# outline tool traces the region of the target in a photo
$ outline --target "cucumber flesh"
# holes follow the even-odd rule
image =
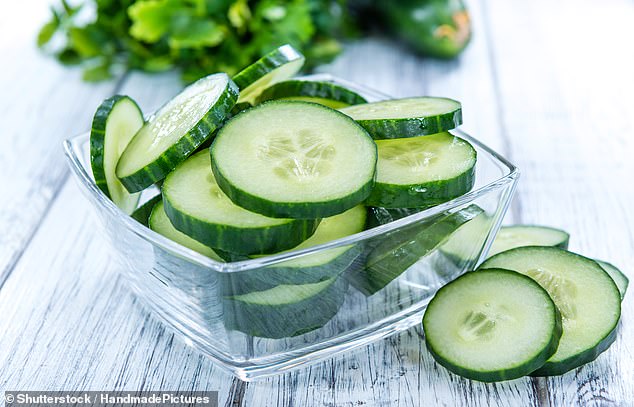
[[[300,71],[305,61],[304,57],[301,53],[291,46],[286,44],[272,51],[244,69],[232,78],[240,90],[239,103],[245,102],[253,104],[262,91],[268,87],[276,83],[290,78]]]
[[[552,246],[567,249],[569,241],[569,234],[562,230],[545,226],[531,225],[515,225],[511,226],[505,226],[501,227],[489,251],[489,258],[501,252],[518,247],[527,246]]]
[[[258,98],[258,103],[270,100],[294,100],[318,103],[335,109],[358,104],[367,103],[367,100],[357,93],[337,84],[331,82],[302,80],[290,80],[277,83],[263,91]]]
[[[272,266],[232,273],[226,273],[224,291],[228,293],[240,293],[256,291],[280,285],[299,284],[308,284],[323,281],[340,274],[348,268],[360,254],[361,248],[357,245],[346,245],[316,252],[309,255],[285,261]],[[295,251],[308,248],[358,233],[363,230],[366,219],[366,209],[362,206],[357,206],[341,214],[323,219],[312,236],[291,250]],[[229,261],[247,260],[251,258],[258,258],[263,256],[247,256],[230,253],[218,253],[224,258]]]
[[[556,353],[539,369],[532,375],[541,376],[559,375],[593,360],[610,346],[616,337],[616,330],[621,311],[621,298],[617,287],[612,279],[595,261],[556,247],[528,246],[508,250],[490,258],[481,265],[479,269],[503,268],[519,272],[532,278],[548,291],[560,311],[563,321],[563,333]]]
[[[617,267],[610,263],[598,260],[594,259],[610,276],[615,283],[619,291],[622,301],[629,285],[629,280]]]
[[[139,198],[139,194],[130,194],[121,183],[115,174],[116,167],[121,155],[135,134],[144,124],[143,114],[135,101],[127,96],[116,95],[105,100],[98,108],[93,119],[90,138],[91,166],[96,185],[103,192],[120,208],[127,214],[131,214],[137,205]]]
[[[395,99],[346,107],[339,110],[354,119],[362,126],[376,139],[385,139],[411,137],[435,134],[453,129],[462,124],[461,104],[453,99],[434,97],[415,97],[413,98]]]
[[[245,254],[259,254],[276,252],[294,247],[312,235],[319,221],[276,218],[269,218],[242,208],[234,204],[220,189],[211,171],[210,156],[207,151],[201,151],[188,159],[167,176],[163,185],[163,199],[165,210],[172,224],[180,231],[209,247],[217,248],[231,252]]]
[[[154,207],[149,218],[149,227],[154,231],[183,246],[195,251],[216,261],[223,262],[223,260],[210,248],[195,240],[183,233],[177,230],[171,223],[164,210],[163,202],[159,201]]]
[[[157,111],[137,133],[122,154],[116,169],[116,174],[127,189],[132,192],[139,191],[162,179],[206,141],[223,122],[235,104],[238,94],[237,87],[226,74],[214,74],[200,79],[187,87],[178,95]]]
[[[468,142],[449,133],[445,132],[433,135],[418,137],[383,140],[377,140],[378,156],[376,184],[366,202],[370,206],[392,208],[429,207],[450,200],[467,192],[473,187],[475,180],[476,151]]]
[[[376,145],[363,129],[343,114],[329,108],[312,103],[271,101],[248,110],[230,120],[219,132],[211,147],[212,167],[219,186],[238,205],[248,210],[268,216],[310,219],[333,216],[357,205],[366,199],[372,188],[377,157]]]
[[[531,373],[543,365],[555,352],[562,333],[561,316],[549,295],[539,284],[523,275],[509,270],[492,269],[481,272],[467,273],[441,288],[428,305],[423,320],[423,326],[427,347],[438,363],[455,373],[474,380],[489,382],[515,379]]]
[[[337,276],[321,282],[301,285],[282,285],[265,290],[225,298],[224,305],[225,323],[228,329],[238,330],[253,336],[271,338],[280,338],[296,336],[320,328],[330,320],[337,312],[343,302],[347,288],[346,281]]]

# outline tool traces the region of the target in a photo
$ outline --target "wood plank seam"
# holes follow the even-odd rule
[[[55,190],[53,195],[46,206],[39,221],[32,229],[29,233],[24,245],[13,255],[7,266],[0,274],[0,291],[4,286],[4,285],[21,259],[33,238],[38,231],[45,218],[48,214],[53,204],[57,198],[63,186],[68,178],[69,171],[66,169],[59,181],[55,186]]]
[[[508,132],[508,127],[505,120],[505,110],[502,103],[502,96],[496,63],[497,59],[492,38],[492,33],[490,29],[491,20],[489,14],[489,5],[488,0],[483,0],[482,4],[483,20],[484,24],[483,31],[487,45],[487,50],[493,83],[494,87],[493,91],[496,99],[496,109],[498,113],[499,123],[504,152],[505,157],[514,163],[511,145],[512,142]],[[532,390],[535,398],[540,406],[549,406],[551,399],[546,381],[541,378],[530,377],[530,381]],[[514,222],[519,224],[523,223],[521,195],[516,193],[511,203],[510,209]]]
[[[33,226],[22,246],[14,254],[8,264],[0,273],[0,289],[1,291],[6,282],[20,261],[43,222],[48,215],[51,208],[59,196],[60,192],[67,181],[69,177],[69,169],[64,162],[64,170],[58,181],[54,185],[54,192],[43,211],[38,222]],[[122,88],[126,78],[128,77],[128,72],[124,72],[116,81],[113,88],[113,94],[115,94]]]
[[[488,13],[488,0],[483,0],[482,5],[484,27],[482,31],[484,33],[485,41],[487,44],[487,56],[489,63],[493,85],[493,92],[495,96],[496,104],[495,108],[497,112],[501,138],[503,142],[503,154],[510,162],[514,162],[512,153],[511,142],[508,132],[508,127],[505,120],[505,110],[502,103],[500,85],[498,78],[498,73],[496,65],[496,56],[492,39],[492,34],[490,30],[490,21]],[[515,223],[522,223],[522,205],[520,197],[517,192],[511,203],[510,210]]]

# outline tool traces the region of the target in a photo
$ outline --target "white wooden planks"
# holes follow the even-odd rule
[[[0,287],[22,255],[24,249],[38,226],[41,217],[49,208],[50,203],[66,178],[67,169],[63,159],[61,144],[62,140],[88,128],[95,108],[101,100],[111,94],[115,88],[115,81],[94,85],[88,85],[81,82],[81,73],[76,69],[64,68],[35,49],[36,30],[49,17],[48,1],[39,0],[24,2],[12,2],[0,16],[0,48],[1,52],[0,101],[0,182],[3,189],[0,198]]]
[[[634,93],[634,50],[630,44],[634,34],[634,9],[629,1],[603,1],[600,8],[591,1],[559,2],[491,2],[487,8],[495,52],[503,116],[510,136],[512,153],[523,172],[519,190],[524,221],[549,224],[563,228],[571,232],[571,249],[592,257],[605,258],[622,267],[625,274],[632,275],[627,266],[633,262],[634,240],[631,233],[634,223],[629,204],[634,197],[634,190],[626,179],[634,170],[631,154],[634,150],[634,105],[630,96]],[[625,299],[619,337],[613,347],[594,362],[561,377],[546,379],[550,405],[631,405],[634,401],[634,367],[632,363],[633,348],[631,344],[633,308],[631,298]]]
[[[634,403],[634,383],[631,318],[634,310],[628,297],[624,304],[624,318],[617,343],[597,361],[559,378],[519,380],[492,386],[464,380],[436,365],[426,352],[419,327],[297,372],[247,385],[231,378],[167,331],[139,306],[115,273],[87,205],[72,182],[65,184],[66,172],[59,146],[62,138],[87,128],[98,101],[114,92],[116,84],[87,85],[80,82],[78,72],[65,70],[35,52],[32,47],[37,20],[33,15],[35,4],[13,5],[11,18],[0,16],[0,33],[18,33],[0,36],[0,50],[16,63],[3,66],[0,102],[0,179],[5,191],[0,196],[0,287],[0,333],[0,391],[9,388],[52,389],[147,389],[220,390],[221,404],[257,406],[284,405],[376,406],[461,405],[629,405]],[[386,40],[367,40],[350,46],[343,56],[323,70],[397,96],[426,94],[450,96],[463,101],[466,130],[509,156],[523,170],[518,202],[511,215],[512,220],[550,224],[572,232],[572,249],[614,262],[628,274],[634,247],[634,219],[629,208],[634,190],[621,180],[633,171],[634,104],[630,101],[634,90],[634,52],[629,42],[633,36],[634,7],[626,0],[558,2],[507,2],[490,0],[483,4],[471,2],[476,34],[473,42],[459,62],[436,62],[415,58]],[[180,89],[175,74],[148,76],[134,73],[117,90],[133,96],[148,113]],[[35,11],[41,21],[45,11]]]

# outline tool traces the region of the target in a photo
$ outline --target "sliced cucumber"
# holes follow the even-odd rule
[[[408,216],[420,212],[422,208],[393,208],[371,207],[367,207],[368,215],[366,223],[366,229],[370,229]]]
[[[146,227],[149,226],[149,219],[152,211],[157,203],[161,201],[162,198],[160,194],[158,194],[150,199],[138,208],[132,213],[131,217]]]
[[[228,329],[238,330],[253,336],[271,338],[280,338],[296,336],[320,328],[330,320],[337,312],[343,302],[347,288],[345,280],[338,277],[334,277],[327,280],[311,284],[297,285],[281,285],[268,289],[225,298],[225,322]]]
[[[619,291],[622,301],[629,285],[629,279],[616,267],[613,264],[595,259],[596,262],[608,273],[615,283]]]
[[[376,139],[385,139],[411,137],[434,134],[453,129],[462,124],[462,117],[461,104],[453,99],[434,97],[415,97],[413,98],[396,99],[357,105],[343,108],[339,110],[350,116],[360,124]]]
[[[482,213],[482,209],[474,204],[457,212],[438,216],[422,224],[416,224],[404,229],[399,229],[385,236],[381,242],[368,255],[364,269],[350,276],[351,282],[354,286],[366,295],[372,295],[386,286],[422,258],[430,253],[460,226]]]
[[[149,219],[149,227],[156,232],[179,244],[197,252],[214,260],[221,262],[223,261],[212,249],[193,239],[175,228],[170,221],[165,212],[163,202],[159,202],[154,206]]]
[[[214,130],[222,124],[236,102],[238,94],[237,87],[226,74],[214,74],[203,78],[190,85],[174,98],[156,112],[137,133],[122,154],[116,169],[116,174],[124,186],[131,192],[140,191],[162,179],[180,163],[196,150],[199,146],[212,136]]]
[[[277,83],[263,91],[257,99],[258,103],[270,100],[297,100],[318,103],[335,109],[358,104],[367,103],[367,100],[357,93],[337,84],[331,82],[302,80],[289,80]]]
[[[237,253],[250,254],[270,253],[294,247],[312,235],[319,222],[315,220],[305,220],[270,218],[248,211],[234,204],[220,189],[211,171],[210,158],[208,151],[201,151],[184,162],[168,175],[163,185],[163,197],[166,213],[175,228],[207,246]]]
[[[480,257],[484,241],[492,227],[493,218],[485,212],[483,212],[468,222],[462,225],[444,242],[439,249],[448,259],[456,265],[461,266],[465,264],[472,264]]]
[[[365,200],[372,189],[377,156],[376,145],[363,129],[346,116],[332,109],[312,103],[271,101],[245,111],[229,121],[219,132],[211,147],[212,167],[219,186],[236,204],[251,211],[272,217],[307,218],[319,218],[335,215],[353,207]]]
[[[121,155],[137,131],[143,126],[144,120],[142,113],[136,102],[127,96],[116,95],[103,101],[97,110],[93,119],[90,137],[91,166],[96,185],[103,192],[120,208],[127,214],[131,214],[137,205],[139,198],[139,194],[130,194],[121,183],[115,174],[116,167]]]
[[[566,232],[562,230],[545,226],[531,225],[514,225],[512,226],[505,226],[501,227],[489,251],[489,257],[504,251],[518,247],[525,246],[552,246],[567,249],[570,235]]]
[[[324,250],[308,255],[263,268],[232,273],[225,273],[225,292],[236,293],[242,293],[256,291],[280,285],[316,283],[328,279],[345,271],[360,254],[362,248],[357,245],[349,245]],[[366,209],[362,206],[357,206],[343,213],[323,219],[312,236],[291,250],[295,251],[308,248],[361,232],[364,227],[366,219]],[[222,257],[231,261],[244,260],[260,256],[251,256],[237,255],[230,253],[219,253]]]
[[[501,268],[513,270],[531,277],[547,290],[560,311],[563,321],[563,332],[557,352],[547,361],[545,365],[532,374],[539,376],[559,375],[593,360],[613,343],[616,337],[616,330],[621,311],[621,298],[617,287],[612,279],[595,261],[559,248],[539,246],[528,246],[508,250],[490,258],[481,265],[480,269]]]
[[[475,180],[476,151],[468,142],[449,133],[445,132],[428,136],[383,140],[377,140],[378,152],[377,174],[375,185],[366,203],[372,206],[390,208],[429,207],[450,200],[467,192],[473,187]]]
[[[474,380],[489,382],[515,379],[531,373],[542,366],[556,351],[562,332],[562,321],[556,306],[546,291],[531,279],[519,273],[500,269],[493,269],[480,272],[467,273],[441,288],[430,302],[423,317],[423,326],[427,347],[438,363],[455,373]]]
[[[286,44],[272,51],[244,69],[232,78],[240,90],[240,95],[239,102],[246,102],[252,104],[264,89],[276,83],[290,78],[300,71],[304,63],[305,59],[301,53],[291,46]]]

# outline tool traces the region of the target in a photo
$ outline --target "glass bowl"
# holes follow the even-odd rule
[[[378,225],[366,231],[311,248],[231,263],[218,262],[180,245],[152,231],[119,210],[95,185],[90,168],[89,135],[84,134],[65,141],[64,146],[69,164],[82,192],[93,206],[111,246],[112,256],[130,287],[152,314],[177,333],[189,344],[241,379],[247,380],[283,372],[385,337],[419,324],[427,303],[441,286],[474,267],[484,258],[508,207],[519,175],[517,168],[479,141],[458,130],[455,134],[469,141],[477,151],[476,184],[469,193],[442,204],[423,210],[369,210],[373,222]],[[310,78],[336,82],[355,90],[371,101],[388,98],[378,92],[325,75],[315,75]],[[142,193],[141,204],[159,192],[154,186]]]

